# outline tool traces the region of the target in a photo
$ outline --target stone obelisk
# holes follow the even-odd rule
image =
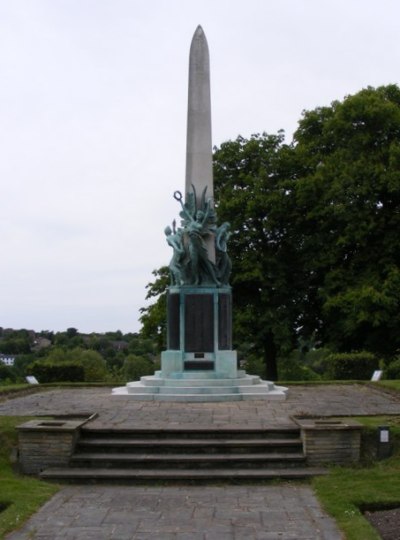
[[[219,224],[213,203],[213,186],[211,124],[210,71],[208,46],[202,27],[198,26],[193,37],[190,50],[185,196],[178,189],[173,195],[180,206],[180,223],[175,220],[164,229],[167,243],[174,251],[169,265],[170,284],[167,290],[167,349],[161,353],[161,369],[152,376],[142,377],[140,381],[128,382],[125,387],[113,389],[114,395],[129,395],[132,399],[170,401],[224,401],[267,398],[284,399],[286,390],[256,376],[248,375],[237,366],[237,353],[232,348],[232,292],[229,283],[231,264],[227,249],[231,226],[226,222]]]
[[[210,72],[209,52],[207,41],[202,28],[199,24],[195,32],[191,43],[189,59],[189,80],[187,126],[186,174],[185,193],[191,192],[191,185],[195,186],[198,198],[207,185],[207,196],[212,198],[213,194],[212,153],[211,122]]]
[[[200,24],[194,33],[191,44],[189,58],[189,75],[188,98],[187,128],[186,167],[185,190],[185,198],[186,202],[189,194],[195,188],[197,203],[200,207],[200,200],[205,188],[207,198],[213,198],[212,144],[211,113],[210,72],[209,50],[205,34]],[[213,238],[207,238],[206,242],[209,259],[215,263],[215,243]]]

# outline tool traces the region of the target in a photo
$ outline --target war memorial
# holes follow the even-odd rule
[[[0,402],[0,414],[37,417],[18,426],[18,471],[47,480],[79,484],[63,488],[20,528],[9,534],[6,540],[21,540],[26,538],[127,539],[212,539],[263,538],[339,540],[344,537],[332,518],[321,508],[310,485],[303,483],[264,483],[270,480],[303,480],[328,474],[330,465],[349,466],[360,461],[362,425],[351,418],[355,416],[400,414],[398,397],[370,385],[351,384],[339,385],[294,386],[289,390],[238,370],[236,353],[232,348],[232,291],[229,281],[231,266],[228,250],[230,232],[228,223],[218,223],[213,196],[209,59],[207,43],[202,27],[198,27],[193,38],[190,55],[185,195],[178,190],[173,193],[179,212],[180,223],[173,221],[164,231],[173,253],[169,268],[167,350],[162,353],[161,370],[155,374],[114,389],[111,397],[109,388],[46,388]]]
[[[178,204],[180,223],[175,220],[165,228],[166,240],[174,252],[170,264],[170,283],[167,300],[167,350],[162,353],[161,370],[153,376],[142,377],[140,381],[130,382],[124,387],[114,389],[113,395],[128,395],[137,400],[186,401],[227,401],[255,399],[285,399],[287,390],[237,368],[237,353],[232,348],[232,290],[229,284],[231,262],[228,253],[228,244],[230,233],[229,223],[219,223],[214,204],[212,155],[210,80],[210,68],[208,44],[202,27],[198,25],[190,47],[187,133],[185,196],[178,189],[173,195]]]

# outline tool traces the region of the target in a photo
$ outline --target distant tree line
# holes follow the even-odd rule
[[[160,364],[157,347],[153,340],[136,333],[124,334],[120,331],[101,333],[81,334],[76,328],[69,328],[64,332],[39,331],[6,329],[0,328],[0,354],[15,357],[14,366],[7,366],[0,362],[0,383],[24,381],[27,375],[35,375],[40,382],[67,381],[96,382],[124,382],[138,379],[143,375],[153,374]]]

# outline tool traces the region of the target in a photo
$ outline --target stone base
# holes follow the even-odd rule
[[[321,418],[299,417],[294,417],[294,420],[300,428],[304,451],[307,457],[307,464],[312,466],[319,465],[333,464],[343,466],[349,466],[359,461],[360,457],[361,435],[362,424],[350,419]]]
[[[18,461],[20,473],[28,474],[38,474],[44,469],[50,467],[67,467],[77,441],[81,427],[96,415],[87,418],[71,419],[32,420],[17,427],[18,435]]]
[[[168,377],[163,376],[161,370],[153,376],[142,377],[140,381],[130,382],[123,387],[113,389],[112,396],[126,396],[139,401],[168,401],[201,402],[233,401],[248,400],[285,400],[288,388],[277,386],[272,382],[262,380],[256,375],[247,375],[243,370],[237,370],[236,377],[226,377],[219,373],[203,371],[183,372],[179,371],[169,373]]]
[[[225,379],[234,379],[238,377],[237,362],[237,355],[236,351],[226,350],[228,351],[218,351],[217,355],[211,354],[204,354],[202,359],[196,359],[195,355],[182,352],[182,351],[167,350],[162,352],[161,357],[161,366],[160,377],[165,378],[178,378],[182,375],[197,373],[204,371],[212,378]],[[204,365],[210,363],[210,370],[204,369]],[[185,372],[190,364],[190,370]],[[196,367],[197,363],[198,369]]]

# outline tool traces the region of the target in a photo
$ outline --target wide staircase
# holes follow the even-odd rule
[[[190,429],[142,429],[128,430],[93,428],[87,426],[82,429],[68,468],[50,468],[43,471],[41,477],[49,480],[77,482],[81,481],[131,483],[142,481],[189,481],[240,480],[301,479],[326,473],[325,469],[307,467],[299,429],[290,426],[265,430],[255,429],[206,430]]]

